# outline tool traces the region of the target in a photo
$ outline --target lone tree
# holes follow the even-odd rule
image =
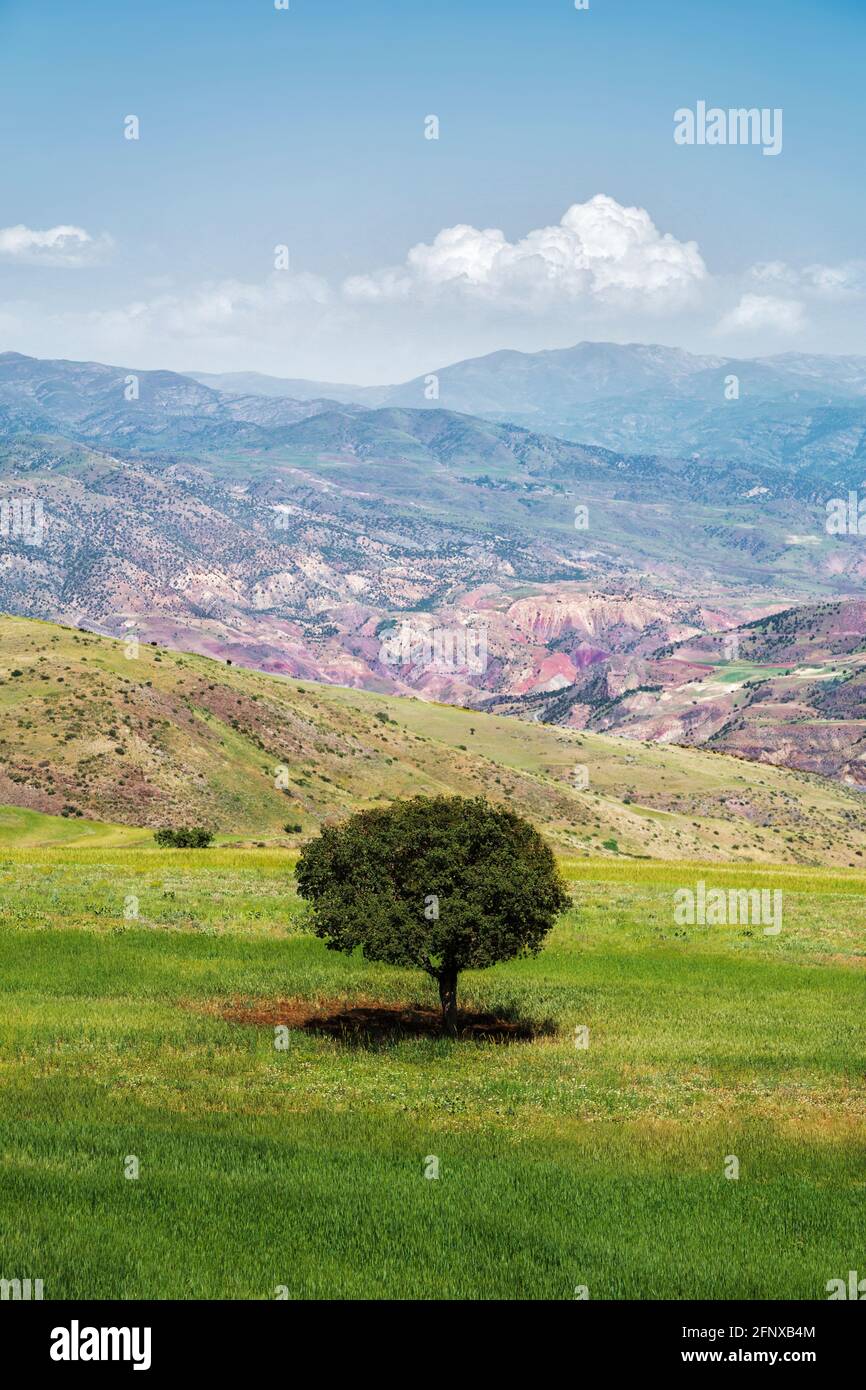
[[[296,870],[300,895],[310,901],[313,929],[333,950],[351,952],[360,946],[366,958],[425,971],[438,982],[444,1028],[454,1036],[457,1031],[457,981],[460,970],[481,968],[525,954],[536,954],[559,913],[570,903],[550,848],[533,826],[508,809],[495,807],[484,799],[437,796],[398,801],[386,808],[359,812],[337,826],[326,827],[302,850]]]

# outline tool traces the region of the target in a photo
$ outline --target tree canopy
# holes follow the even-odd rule
[[[438,982],[445,1026],[455,1032],[458,971],[481,968],[525,954],[537,953],[556,918],[570,903],[552,852],[536,828],[513,812],[479,798],[419,797],[355,814],[337,826],[328,826],[302,850],[296,871],[300,895],[310,902],[313,929],[331,949],[350,952],[360,947],[368,959],[422,969]]]

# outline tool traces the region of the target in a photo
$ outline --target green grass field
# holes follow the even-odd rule
[[[591,1298],[824,1298],[826,1281],[866,1267],[866,1023],[866,874],[787,867],[564,861],[576,902],[538,957],[462,978],[462,1004],[535,1022],[535,1040],[496,1044],[428,1038],[348,1040],[293,1029],[285,1052],[275,1049],[273,1027],[230,1021],[223,1015],[277,1000],[433,1002],[424,977],[332,954],[304,929],[288,850],[161,851],[109,842],[35,848],[33,824],[0,847],[1,1276],[43,1278],[47,1298],[273,1298],[281,1287],[293,1298],[571,1298],[585,1284]],[[774,939],[751,927],[678,927],[673,921],[672,892],[702,877],[709,885],[781,887],[785,927]],[[438,1181],[423,1176],[431,1157],[439,1159]],[[589,1028],[589,1048],[574,1046],[580,1026]],[[130,1156],[140,1163],[137,1180],[123,1175]],[[739,1180],[725,1178],[733,1155],[739,1160]]]

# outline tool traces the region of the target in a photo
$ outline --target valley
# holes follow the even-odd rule
[[[369,1321],[377,1307],[568,1305],[580,1352],[622,1377],[705,1364],[809,1365],[827,1381],[858,1362],[864,1322],[828,1302],[866,1300],[866,371],[862,76],[866,4],[733,0],[723,5],[558,4],[35,3],[2,3],[5,215],[0,223],[0,1313],[15,1364],[44,1375],[46,1358],[91,1373],[287,1379],[286,1350],[309,1302]]]
[[[188,377],[82,363],[45,362],[4,353],[0,358],[0,505],[39,502],[45,522],[38,546],[10,533],[0,544],[0,607],[12,613],[211,657],[268,673],[435,701],[639,740],[702,746],[837,779],[852,788],[866,785],[862,688],[866,646],[866,555],[860,535],[828,531],[826,502],[860,484],[859,456],[793,464],[753,456],[720,460],[617,452],[450,410],[221,391]],[[584,345],[566,380],[571,392],[619,390],[627,366],[643,381],[678,388],[730,363],[703,366],[660,350],[613,354],[603,345]],[[419,649],[485,647],[484,663],[402,659],[401,632]],[[773,409],[784,381],[807,368],[791,363],[752,368]],[[835,613],[849,634],[842,652],[808,635],[817,612]],[[756,633],[783,614],[791,650],[759,653]],[[839,367],[843,389],[855,396],[864,386],[854,361]]]

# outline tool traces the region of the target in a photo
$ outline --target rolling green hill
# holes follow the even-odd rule
[[[56,816],[17,806],[0,806],[0,845],[6,850],[31,851],[44,848],[95,849],[129,849],[153,844],[152,836],[146,828],[106,823],[83,818]]]
[[[122,831],[86,826],[85,821],[137,828],[200,822],[224,838],[291,844],[326,820],[396,797],[445,791],[506,801],[538,824],[563,854],[861,866],[866,845],[866,807],[857,792],[815,777],[695,749],[637,742],[490,716],[455,707],[269,676],[208,659],[143,645],[128,657],[124,643],[36,621],[5,617],[0,618],[0,804],[60,819],[38,825],[4,813],[0,839],[46,843],[98,834],[125,843]]]

